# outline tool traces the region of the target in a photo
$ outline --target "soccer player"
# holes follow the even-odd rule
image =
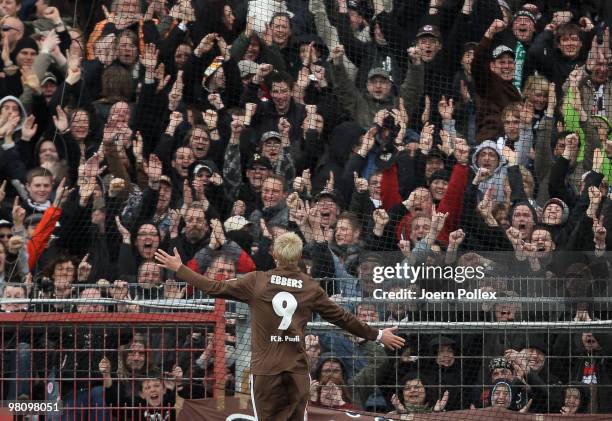
[[[182,264],[178,251],[174,249],[174,256],[159,249],[155,257],[161,266],[176,272],[176,276],[211,295],[248,303],[251,311],[252,342],[251,389],[254,412],[258,420],[296,420],[303,421],[310,392],[308,357],[305,348],[304,329],[315,311],[326,320],[357,336],[378,342],[392,349],[400,349],[405,340],[393,334],[397,327],[377,330],[362,322],[331,300],[317,282],[299,270],[298,263],[302,255],[302,241],[295,233],[285,233],[274,241],[273,254],[277,268],[267,272],[252,272],[241,278],[222,282],[215,281],[194,272]]]

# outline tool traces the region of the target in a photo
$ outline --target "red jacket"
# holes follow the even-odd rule
[[[31,271],[34,267],[39,258],[47,247],[48,241],[56,226],[56,224],[62,213],[61,208],[57,208],[50,206],[44,213],[42,218],[36,227],[31,238],[27,243],[28,259],[28,264]]]

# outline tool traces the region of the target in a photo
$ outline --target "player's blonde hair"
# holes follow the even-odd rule
[[[275,239],[273,249],[275,258],[276,258],[279,265],[297,264],[302,256],[303,243],[299,236],[292,232],[287,232]]]

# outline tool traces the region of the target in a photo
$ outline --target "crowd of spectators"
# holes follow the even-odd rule
[[[612,2],[601,0],[113,0],[0,0],[1,27],[0,82],[0,290],[2,312],[105,313],[158,312],[149,302],[199,298],[198,292],[178,282],[153,261],[156,249],[177,250],[189,267],[219,281],[276,266],[270,251],[275,237],[290,230],[305,241],[304,270],[319,280],[326,292],[366,321],[435,322],[589,321],[610,320],[604,298],[609,296],[612,207],[612,52],[610,45]],[[612,337],[603,331],[533,333],[494,329],[475,334],[406,334],[407,346],[393,357],[371,343],[325,330],[306,337],[306,348],[312,360],[312,404],[397,414],[500,406],[521,412],[611,412]],[[44,331],[3,324],[2,399],[62,399],[65,405],[90,407],[65,419],[111,419],[114,406],[147,407],[137,414],[113,416],[118,419],[173,419],[176,401],[210,395],[214,350],[205,332],[130,331],[52,327]],[[467,307],[451,303],[441,307],[407,299],[373,306],[376,289],[445,292],[461,288],[496,291],[499,301]],[[411,281],[398,277],[375,282],[376,268],[397,265],[484,268],[484,277],[460,284],[449,278]],[[226,343],[228,392],[242,348],[229,324]],[[528,307],[520,304],[520,297],[557,297]]]

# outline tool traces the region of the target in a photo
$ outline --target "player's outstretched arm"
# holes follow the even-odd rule
[[[177,272],[183,264],[179,253],[178,252],[177,248],[173,248],[174,255],[170,255],[163,250],[162,249],[158,249],[155,254],[155,258],[160,266],[164,267],[164,268],[172,271]]]
[[[379,342],[388,348],[396,350],[402,348],[405,342],[405,339],[401,337],[395,335],[394,332],[398,330],[397,326],[388,328],[381,330],[381,336]]]
[[[330,299],[325,292],[321,289],[320,294],[315,301],[314,311],[320,314],[323,319],[343,329],[356,336],[369,340],[378,342],[392,349],[400,349],[404,344],[405,340],[393,334],[398,328],[397,326],[381,330],[377,330],[360,321],[351,313]]]
[[[252,284],[253,278],[247,275],[239,280],[231,280],[220,282],[209,278],[193,271],[182,263],[178,250],[174,248],[172,256],[159,248],[154,256],[160,266],[176,273],[176,277],[185,281],[210,295],[222,298],[227,298],[245,302],[248,302],[252,295]]]

